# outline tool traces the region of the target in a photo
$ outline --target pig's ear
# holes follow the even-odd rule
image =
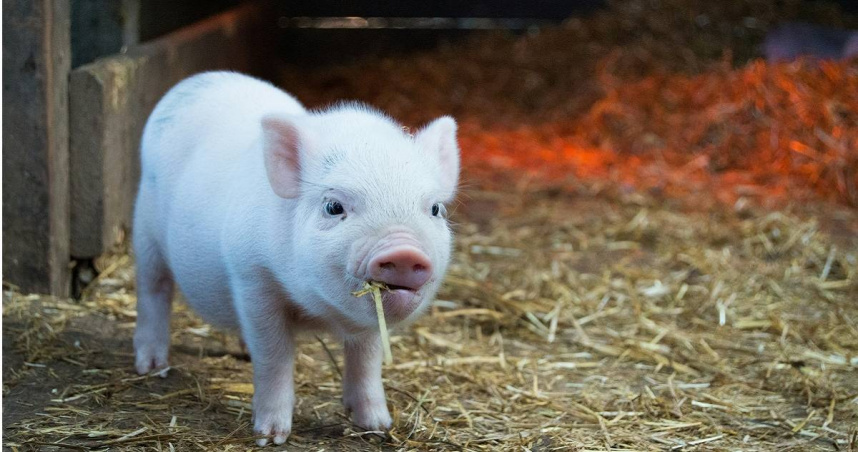
[[[428,152],[435,153],[439,159],[441,171],[441,181],[443,189],[451,193],[455,191],[459,175],[460,161],[459,149],[456,137],[457,125],[454,119],[448,116],[443,116],[431,122],[416,134],[415,139],[419,146]]]
[[[285,198],[296,198],[300,193],[300,179],[301,165],[300,148],[305,145],[303,136],[295,122],[294,118],[284,115],[273,114],[265,116],[262,120],[264,161],[268,180],[274,192],[279,196]]]

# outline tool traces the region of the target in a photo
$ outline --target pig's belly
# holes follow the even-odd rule
[[[224,214],[217,202],[206,198],[205,193],[212,197],[217,198],[215,187],[209,187],[211,191],[206,190],[204,178],[190,179],[198,182],[178,187],[176,200],[181,200],[170,208],[170,217],[166,225],[166,239],[167,259],[174,278],[188,304],[206,321],[222,328],[238,328],[238,321],[234,309],[227,270],[220,246],[220,232]]]
[[[224,329],[238,329],[237,318],[235,314],[227,275],[223,265],[215,260],[217,256],[198,249],[189,252],[185,250],[175,253],[172,261],[176,263],[171,265],[175,279],[187,303],[207,322]]]

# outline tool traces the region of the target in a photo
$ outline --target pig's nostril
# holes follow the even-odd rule
[[[395,263],[391,262],[383,262],[385,263],[381,263],[380,266],[382,269],[389,270],[394,270],[396,267]]]
[[[421,264],[415,264],[413,267],[413,271],[416,272],[423,272],[427,270],[426,266],[425,266]]]

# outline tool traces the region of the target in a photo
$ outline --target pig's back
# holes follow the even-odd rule
[[[241,154],[246,154],[261,132],[261,118],[271,111],[299,114],[306,112],[299,102],[283,91],[265,82],[241,74],[229,72],[206,72],[186,79],[171,89],[157,105],[146,125],[141,144],[142,175],[159,178],[159,184],[168,184],[197,153],[205,153],[207,159],[236,158]]]

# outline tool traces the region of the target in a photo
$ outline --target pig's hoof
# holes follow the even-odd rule
[[[368,431],[388,431],[392,425],[392,419],[384,401],[377,403],[368,403],[354,404],[346,408],[351,410],[351,417],[352,421],[355,425]]]
[[[285,443],[291,431],[291,414],[273,413],[266,415],[257,414],[257,419],[255,422],[254,433],[258,435],[264,435],[265,437],[256,440],[257,445],[262,446],[267,445],[270,439],[276,445],[280,445]]]
[[[135,366],[138,373],[142,375],[158,369],[162,369],[158,376],[164,378],[167,376],[168,358],[168,347],[164,346],[148,345],[137,346],[136,355],[136,359]]]

